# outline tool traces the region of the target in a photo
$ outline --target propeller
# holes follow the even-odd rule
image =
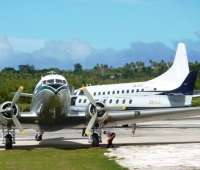
[[[95,101],[92,96],[86,88],[87,87],[82,87],[82,89],[87,97],[90,101],[92,104],[93,105],[94,105],[96,109],[95,108],[95,112],[89,122],[87,127],[85,131],[85,134],[88,135],[90,130],[95,122],[95,121],[97,117],[97,113],[100,111],[111,111],[124,110],[127,108],[124,106],[114,106],[101,108],[97,106]]]
[[[24,87],[22,86],[20,86],[13,99],[11,103],[11,106],[6,109],[0,109],[0,112],[9,112],[11,115],[11,117],[15,125],[19,130],[21,133],[21,134],[25,134],[25,132],[19,121],[15,115],[14,115],[12,111],[12,107],[15,105],[19,98],[22,92]]]

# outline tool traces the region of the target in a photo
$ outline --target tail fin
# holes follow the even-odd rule
[[[160,95],[193,95],[194,88],[197,77],[198,71],[193,71],[195,72],[190,72],[181,85],[182,86],[180,86],[177,88],[173,90],[161,93]]]
[[[188,60],[187,57],[185,45],[183,43],[179,43],[178,46],[175,57],[174,62],[170,69],[158,77],[149,81],[149,83],[158,84],[160,84],[158,90],[162,88],[166,89],[168,87],[169,89],[169,85],[167,84],[174,84],[173,87],[175,88],[179,86],[184,80],[188,74],[189,72]]]

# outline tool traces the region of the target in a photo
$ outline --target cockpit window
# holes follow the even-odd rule
[[[47,84],[53,84],[54,83],[54,79],[49,79],[48,81],[47,79]]]
[[[80,95],[84,95],[84,91],[82,89],[79,94]]]
[[[58,79],[55,79],[55,82],[61,84],[62,84],[62,80]]]
[[[50,80],[45,80],[44,79],[43,84],[66,84],[67,83],[66,80],[57,79],[53,80],[55,79],[48,79]]]

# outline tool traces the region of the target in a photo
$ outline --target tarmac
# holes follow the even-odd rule
[[[113,159],[122,166],[131,169],[162,169],[167,170],[176,169],[180,170],[184,169],[200,169],[200,117],[192,117],[194,118],[179,119],[141,123],[137,124],[136,134],[133,138],[131,135],[131,127],[124,127],[120,126],[108,128],[116,133],[116,137],[113,141],[115,149],[109,149],[110,152],[105,155]],[[16,132],[16,144],[13,144],[13,149],[19,149],[42,148],[46,147],[63,148],[73,147],[78,148],[82,147],[89,148],[92,146],[88,141],[87,137],[82,137],[82,129],[64,129],[59,131],[49,132],[45,132],[43,135],[43,139],[41,142],[35,141],[36,130],[26,129],[26,134],[21,136],[17,129]],[[103,140],[100,144],[101,149],[107,147],[107,136],[103,135]],[[4,150],[4,144],[0,144],[0,150]]]
[[[196,143],[200,143],[200,117],[193,117],[195,118],[169,120],[163,121],[159,121],[143,123],[137,124],[137,128],[135,137],[131,137],[131,127],[123,127],[119,126],[110,128],[108,128],[116,133],[116,137],[113,141],[115,147],[131,145],[146,145],[165,144]],[[25,148],[56,147],[91,147],[91,145],[88,141],[88,137],[82,137],[82,129],[65,129],[57,131],[49,132],[45,132],[43,135],[43,141],[39,142],[35,140],[36,131],[32,129],[25,129],[26,133],[25,135],[21,135],[16,129],[16,144],[13,144],[13,149],[18,148],[27,149]],[[103,140],[99,147],[106,147],[107,143],[107,135],[102,135]],[[4,144],[0,144],[0,148],[4,148]]]

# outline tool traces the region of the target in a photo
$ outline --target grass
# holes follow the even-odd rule
[[[107,149],[91,149],[93,148],[85,149],[82,148],[78,149],[71,148],[67,149],[45,148],[41,149],[19,150],[6,150],[0,151],[0,169],[3,170],[114,170],[122,170],[126,169],[117,164],[114,160],[104,156],[104,153],[107,152]]]
[[[30,111],[30,104],[18,104],[18,105],[20,108],[21,112],[22,112]]]
[[[192,106],[195,107],[200,106],[200,97],[196,97],[198,98],[193,98],[192,101]]]

